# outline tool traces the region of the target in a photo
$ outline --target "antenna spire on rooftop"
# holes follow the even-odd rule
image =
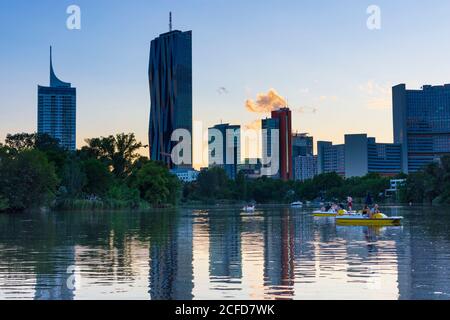
[[[170,12],[169,15],[169,31],[171,32],[173,28],[171,27],[173,27],[172,22],[172,12]]]

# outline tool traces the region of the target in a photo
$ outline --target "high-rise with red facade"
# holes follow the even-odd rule
[[[271,115],[272,119],[278,119],[279,123],[279,146],[280,168],[279,175],[280,179],[287,181],[293,179],[293,169],[292,146],[292,119],[291,110],[288,108],[282,108],[274,111],[273,110]]]

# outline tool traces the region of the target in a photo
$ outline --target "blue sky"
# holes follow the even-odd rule
[[[366,132],[384,142],[392,142],[392,126],[390,86],[405,82],[409,88],[418,88],[424,84],[450,83],[450,19],[450,2],[442,0],[421,1],[307,0],[86,0],[0,0],[0,141],[7,133],[36,131],[37,85],[48,85],[48,53],[50,44],[54,46],[54,67],[59,78],[76,86],[78,91],[78,147],[85,138],[122,132],[136,132],[138,138],[147,143],[149,100],[147,73],[150,40],[168,30],[168,12],[173,11],[175,29],[193,30],[194,96],[194,119],[203,121],[206,127],[221,121],[245,125],[266,115],[248,113],[245,109],[245,101],[273,88],[289,100],[290,106],[294,109],[293,124],[295,130],[312,133],[316,139],[342,142],[344,134]],[[66,9],[72,3],[81,7],[81,30],[67,30],[66,25]],[[367,28],[367,7],[373,3],[381,8],[381,30],[372,31]],[[219,87],[226,87],[228,93],[218,93]]]

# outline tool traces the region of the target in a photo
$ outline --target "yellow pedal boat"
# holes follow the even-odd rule
[[[345,216],[337,216],[336,221],[337,225],[346,226],[400,226],[403,219],[403,217],[388,217],[383,214],[377,214],[372,217],[374,218],[370,218],[363,216],[353,216],[349,215]]]
[[[334,212],[330,212],[314,211],[313,214],[314,217],[332,217],[343,216],[345,212],[341,211],[338,213]],[[356,212],[346,212],[345,215],[352,216],[359,215],[362,213]]]
[[[324,212],[316,211],[314,213],[313,211],[313,216],[316,217],[336,217],[337,215],[337,213],[328,212]]]

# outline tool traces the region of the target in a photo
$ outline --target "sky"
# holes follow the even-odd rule
[[[419,88],[425,84],[437,85],[450,82],[450,18],[450,2],[445,0],[416,1],[354,0],[147,0],[0,0],[0,142],[8,133],[33,132],[37,130],[37,85],[49,85],[49,46],[53,45],[54,65],[57,76],[77,88],[77,145],[82,147],[84,139],[124,132],[134,132],[146,145],[150,104],[147,75],[150,41],[169,28],[169,11],[173,12],[174,29],[193,31],[193,92],[194,120],[202,121],[205,129],[220,122],[247,125],[268,115],[248,112],[245,102],[273,89],[286,99],[293,110],[293,130],[312,134],[315,139],[343,143],[345,133],[367,133],[381,142],[393,142],[391,86],[405,82],[408,88]],[[67,7],[77,4],[81,10],[81,30],[70,30],[66,27]],[[369,5],[377,5],[380,9],[380,29],[370,30],[367,26]]]

